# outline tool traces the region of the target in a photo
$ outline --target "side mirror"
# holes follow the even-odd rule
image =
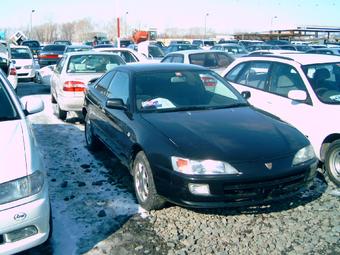
[[[106,107],[111,109],[126,110],[127,110],[127,108],[122,99],[118,98],[111,98],[106,101]]]
[[[305,101],[307,99],[307,95],[306,91],[300,90],[292,90],[288,92],[288,98],[293,100],[300,101]]]
[[[97,78],[94,78],[90,80],[89,79],[88,85],[91,85],[95,83],[99,78],[100,77],[95,77]]]
[[[242,92],[241,93],[242,97],[246,99],[246,100],[250,98],[251,96],[251,95],[250,91],[244,91]]]
[[[44,105],[43,101],[39,98],[34,97],[30,96],[25,96],[20,99],[23,107],[23,109],[26,115],[34,114],[39,112],[43,111],[44,107]]]

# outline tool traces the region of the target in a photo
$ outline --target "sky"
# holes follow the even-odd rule
[[[125,25],[124,19],[131,29],[157,28],[160,33],[168,28],[177,28],[186,29],[194,27],[206,28],[219,33],[252,32],[259,32],[283,28],[292,28],[309,25],[330,26],[340,27],[340,18],[339,14],[340,6],[340,0],[204,0],[170,0],[164,1],[154,0],[60,0],[51,2],[46,0],[1,0],[0,14],[0,28],[29,28],[31,17],[33,27],[49,22],[62,23],[88,18],[95,24],[104,24],[114,20],[119,15]]]

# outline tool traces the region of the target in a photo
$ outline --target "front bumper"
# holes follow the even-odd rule
[[[174,171],[157,171],[154,176],[156,176],[155,181],[157,192],[169,201],[176,204],[188,207],[203,208],[234,207],[261,205],[267,204],[270,202],[286,199],[304,190],[312,184],[316,174],[317,162],[314,161],[313,163],[296,169],[293,174],[283,175],[265,179],[254,179],[232,180],[227,176],[191,176],[180,174]],[[189,189],[189,184],[206,184],[209,186],[210,194],[203,194],[199,195],[191,193]]]
[[[46,186],[37,199],[11,208],[0,211],[0,254],[11,254],[26,250],[41,244],[45,242],[48,238],[50,230],[50,204],[47,187]],[[36,229],[38,233],[23,238],[16,241],[9,241],[9,235],[15,231],[19,237],[20,235],[20,231],[27,227]]]
[[[29,69],[19,68],[21,69],[17,69],[17,76],[20,80],[20,78],[26,78],[24,79],[28,78],[31,79],[35,77],[35,70],[33,69]]]

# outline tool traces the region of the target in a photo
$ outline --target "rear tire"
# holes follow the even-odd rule
[[[137,199],[139,203],[144,209],[148,210],[156,210],[162,208],[166,202],[163,198],[158,195],[156,190],[153,176],[151,168],[144,152],[140,151],[136,156],[133,166],[133,172],[134,186]]]
[[[85,139],[88,149],[92,151],[97,151],[99,148],[100,141],[98,139],[94,134],[93,131],[93,127],[90,119],[89,118],[89,114],[86,114],[85,121]]]
[[[57,102],[57,117],[62,120],[64,120],[62,121],[66,120],[67,116],[67,111],[62,110]]]
[[[332,142],[329,147],[326,154],[325,163],[325,169],[328,176],[331,181],[335,183],[339,188],[340,184],[340,140],[335,140],[337,141]]]

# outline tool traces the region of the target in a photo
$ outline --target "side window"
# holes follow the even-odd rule
[[[271,72],[271,82],[270,82],[268,90],[273,93],[287,97],[288,96],[288,92],[292,90],[302,90],[306,91],[305,85],[304,84],[300,76],[294,67],[291,66],[286,64],[278,63],[274,63]]]
[[[57,64],[55,69],[57,73],[61,73],[61,72],[66,60],[66,57],[62,57],[58,64]]]
[[[246,64],[247,63],[242,63],[236,66],[226,75],[224,77],[226,80],[234,82],[236,78],[237,78],[240,73],[240,72]]]
[[[231,57],[225,54],[219,53],[216,54],[217,59],[217,63],[218,67],[226,67],[232,63],[234,59]]]
[[[267,78],[268,80],[268,75],[269,69],[271,64],[268,62],[256,61],[254,62],[249,62],[249,64],[243,69],[241,74],[237,77],[236,83],[263,90],[266,84]]]
[[[129,77],[127,73],[121,72],[117,72],[115,76],[113,78],[108,89],[107,97],[110,98],[118,98],[122,99],[125,104],[129,103],[128,102],[129,94]]]
[[[95,88],[100,94],[105,95],[107,90],[109,86],[113,76],[114,76],[115,72],[108,72],[101,78],[95,86]]]
[[[172,62],[172,58],[174,57],[170,56],[167,56],[169,57],[166,57],[160,62],[165,63],[171,63]]]
[[[183,63],[184,62],[184,58],[183,55],[174,55],[172,61],[172,63]]]

